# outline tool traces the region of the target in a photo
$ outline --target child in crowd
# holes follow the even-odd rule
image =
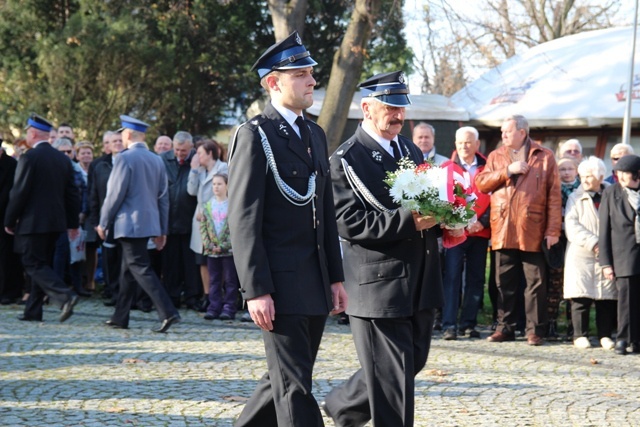
[[[212,181],[213,195],[210,200],[206,201],[200,220],[200,227],[203,244],[203,255],[207,256],[207,265],[210,277],[209,304],[204,318],[208,320],[218,319],[223,320],[230,320],[235,318],[237,307],[238,287],[239,283],[234,263],[227,219],[228,206],[227,193],[227,174],[214,174]]]

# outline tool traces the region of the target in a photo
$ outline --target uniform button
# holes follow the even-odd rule
[[[430,250],[427,250],[426,253],[428,256],[430,254]]]
[[[320,225],[320,221],[318,219],[317,224],[318,225]]]
[[[378,278],[382,278],[383,276],[383,274],[382,273],[378,273],[377,277],[378,275]]]
[[[293,171],[293,175],[297,175],[297,171]]]

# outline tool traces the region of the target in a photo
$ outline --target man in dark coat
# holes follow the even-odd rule
[[[56,274],[51,266],[56,242],[61,232],[68,231],[70,240],[76,238],[79,233],[80,196],[78,189],[74,184],[74,175],[72,164],[66,156],[52,147],[48,140],[52,125],[41,116],[33,115],[28,119],[26,140],[31,149],[20,157],[15,175],[14,185],[11,191],[9,204],[4,219],[5,231],[10,234],[15,234],[15,246],[17,251],[22,254],[23,267],[32,280],[32,288],[24,310],[24,314],[18,319],[28,321],[41,321],[43,313],[43,301],[45,294],[60,303],[62,310],[60,321],[66,321],[73,313],[73,308],[78,299],[78,295],[66,285],[62,279]]]
[[[374,76],[361,84],[364,120],[353,136],[339,147],[330,160],[339,235],[342,239],[345,265],[345,286],[349,299],[348,314],[361,368],[343,384],[333,389],[326,398],[323,408],[338,426],[363,426],[371,419],[374,426],[414,426],[414,377],[426,364],[430,345],[435,308],[443,305],[440,260],[434,219],[400,208],[394,203],[384,180],[388,171],[396,171],[399,158],[407,157],[418,165],[423,161],[422,153],[410,140],[399,135],[405,116],[405,107],[410,104],[403,72],[393,72]]]
[[[2,228],[0,231],[0,304],[9,304],[13,302],[21,296],[21,289],[20,285],[23,281],[20,277],[23,272],[19,259],[13,251],[14,238]],[[6,152],[0,145],[0,224],[4,224],[5,213],[8,205],[10,191],[13,186],[14,177],[17,165],[17,161],[6,153]],[[0,137],[0,143],[3,141]]]
[[[166,246],[162,252],[163,282],[176,308],[180,307],[182,294],[186,307],[198,311],[200,307],[199,300],[202,293],[202,286],[199,267],[196,263],[195,254],[190,248],[190,244],[192,229],[192,221],[197,205],[197,198],[189,194],[187,190],[188,178],[191,170],[190,163],[194,153],[192,136],[187,132],[179,130],[173,138],[173,149],[160,155],[166,168],[169,185],[169,232]]]
[[[324,425],[317,402],[312,395],[312,371],[328,314],[342,312],[347,302],[342,283],[343,274],[330,179],[326,137],[319,125],[302,117],[302,110],[311,106],[315,81],[312,75],[314,62],[295,31],[289,37],[267,50],[254,66],[261,78],[261,84],[269,93],[271,100],[262,113],[247,122],[239,129],[231,152],[229,186],[229,225],[235,261],[240,278],[241,292],[253,320],[262,329],[268,369],[236,422],[236,426],[282,427],[316,427]]]

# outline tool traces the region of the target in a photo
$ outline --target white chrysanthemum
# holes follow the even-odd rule
[[[389,193],[392,198],[394,202],[399,204],[402,202],[404,193],[402,189],[398,186],[396,181],[396,183],[390,188]]]
[[[397,187],[398,191],[406,192],[406,188],[410,185],[415,178],[415,174],[410,170],[403,170],[398,172],[393,187]]]
[[[417,197],[424,191],[419,182],[418,176],[412,173],[412,180],[408,181],[404,191],[407,197],[412,199]]]

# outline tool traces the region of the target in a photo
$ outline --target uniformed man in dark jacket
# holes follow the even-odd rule
[[[374,426],[414,426],[414,377],[425,365],[429,351],[435,308],[443,305],[441,274],[435,220],[398,207],[392,200],[385,179],[387,171],[396,171],[399,158],[407,157],[417,164],[422,163],[422,153],[410,140],[400,135],[405,116],[405,108],[410,102],[403,72],[392,72],[375,76],[360,84],[364,119],[353,136],[340,146],[330,159],[335,205],[345,264],[345,286],[349,299],[348,313],[361,368],[343,384],[332,389],[322,407],[338,426],[363,426],[371,419]]]
[[[234,256],[241,283],[241,292],[253,320],[262,330],[267,361],[268,372],[260,381],[237,421],[235,426],[288,426],[311,427],[324,426],[317,402],[312,395],[312,371],[328,314],[342,312],[346,305],[346,295],[342,286],[343,274],[330,178],[326,138],[322,129],[312,121],[303,118],[302,111],[312,105],[315,80],[312,75],[315,62],[302,44],[298,33],[294,32],[287,38],[268,49],[254,65],[271,99],[262,113],[240,127],[231,150],[229,169],[229,225]]]

